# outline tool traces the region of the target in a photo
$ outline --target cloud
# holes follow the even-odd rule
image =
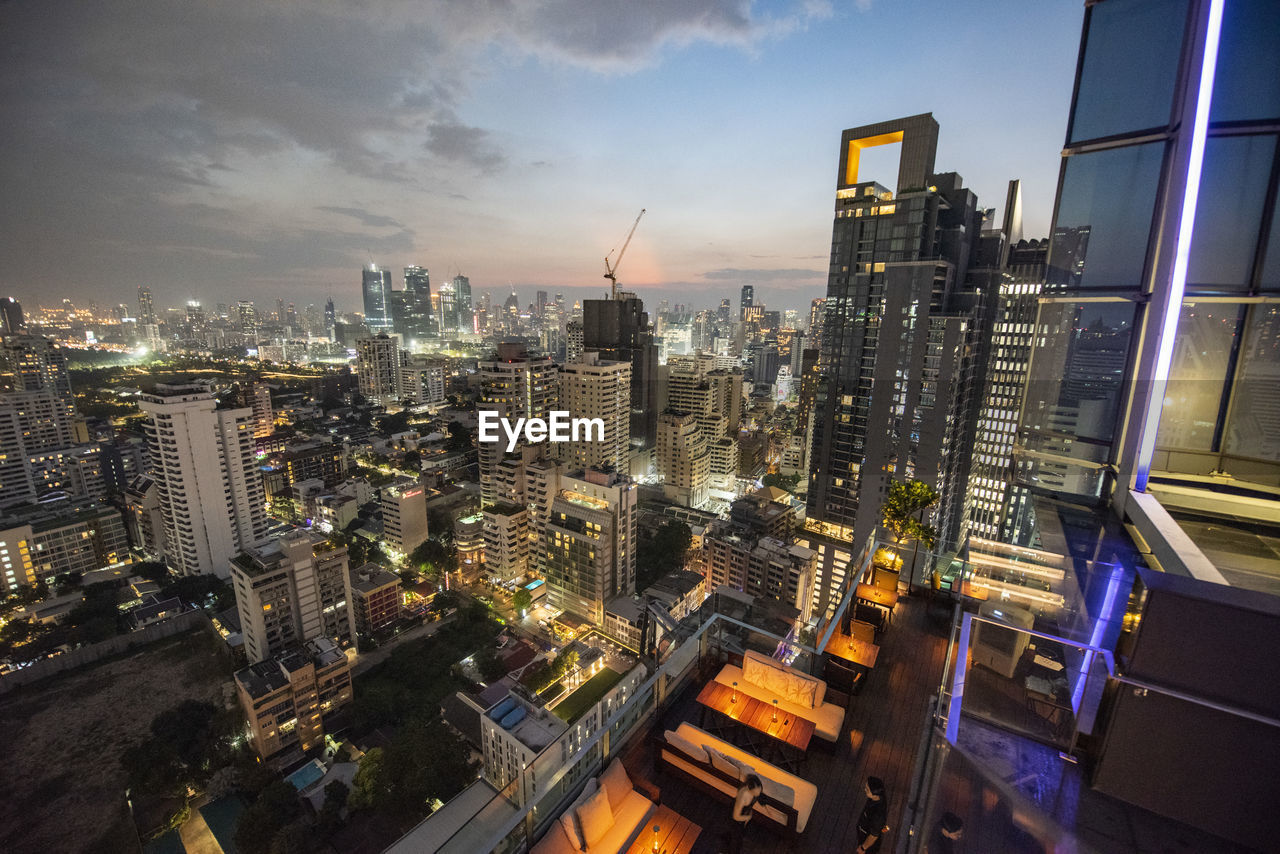
[[[114,0],[110,3],[42,0],[0,4],[0,185],[7,189],[0,227],[12,249],[0,255],[0,280],[34,290],[93,288],[123,296],[141,281],[252,288],[255,281],[313,280],[361,261],[365,248],[389,253],[414,249],[416,224],[448,213],[427,208],[432,200],[485,196],[448,180],[464,166],[490,181],[512,160],[499,133],[467,121],[466,101],[497,55],[620,74],[650,65],[666,50],[702,42],[749,50],[831,13],[827,3],[801,0],[782,12],[763,12],[746,0],[394,0],[351,3],[347,0],[237,0],[184,4],[155,0]],[[391,217],[347,202],[364,198],[375,211],[395,195],[427,200],[422,210],[388,206]],[[350,219],[351,229],[327,228],[324,214]]]
[[[463,125],[455,122],[447,122],[429,126],[428,137],[424,147],[429,151],[450,161],[468,164],[480,172],[486,174],[497,172],[506,164],[506,157],[493,146],[488,132],[480,128]]]
[[[404,229],[405,227],[402,223],[391,217],[374,214],[359,208],[335,206],[317,206],[316,210],[339,214],[353,218],[367,226],[376,228],[389,227]]]

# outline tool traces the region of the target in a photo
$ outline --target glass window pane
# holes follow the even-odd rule
[[[1167,125],[1170,120],[1172,101],[1187,17],[1187,0],[1109,0],[1091,7],[1071,132],[1071,141],[1076,142]]]
[[[1213,438],[1223,398],[1227,368],[1241,320],[1240,306],[1231,304],[1185,303],[1182,308],[1157,438],[1157,447],[1175,449],[1208,451],[1212,449]]]
[[[1189,294],[1197,288],[1210,291],[1243,290],[1248,288],[1276,142],[1275,136],[1211,137],[1207,142],[1188,271]]]
[[[1267,244],[1259,286],[1261,291],[1280,291],[1280,200],[1278,200],[1276,208],[1273,212],[1270,233]]]
[[[1280,40],[1280,4],[1273,0],[1232,0],[1225,5],[1218,63],[1216,67],[1211,119],[1215,121],[1230,121],[1272,119],[1280,117],[1280,51],[1276,48]]]
[[[1110,443],[1113,437],[1136,308],[1132,302],[1086,303],[1055,302],[1042,304],[1034,335],[1034,346],[1022,427],[1026,431],[1055,433],[1095,442]]]
[[[1140,291],[1165,144],[1151,143],[1072,156],[1067,159],[1050,257],[1050,285],[1062,289],[1114,288]]]
[[[1241,351],[1224,449],[1229,454],[1280,461],[1280,305],[1258,305],[1253,308]]]

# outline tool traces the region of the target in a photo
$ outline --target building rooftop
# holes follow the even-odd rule
[[[382,588],[392,584],[398,584],[400,580],[399,576],[373,563],[367,563],[351,574],[351,586],[353,591],[366,594]]]

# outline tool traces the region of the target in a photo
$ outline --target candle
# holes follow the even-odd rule
[[[774,698],[773,702],[773,710],[772,721],[776,723],[778,719],[777,714],[778,704],[778,700]]]
[[[653,841],[652,848],[653,852],[658,852],[659,848],[659,839],[658,835],[660,831],[660,827],[656,822],[653,826]]]
[[[733,683],[733,693],[731,698],[731,702],[736,702],[737,688],[738,684],[735,680]]]

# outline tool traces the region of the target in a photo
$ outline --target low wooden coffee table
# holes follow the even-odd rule
[[[765,735],[792,756],[783,756],[784,763],[793,766],[803,759],[816,727],[812,721],[780,709],[776,713],[772,703],[767,703],[738,691],[736,701],[733,700],[734,690],[732,686],[712,680],[705,684],[697,698],[698,703],[715,713],[742,724],[752,731]]]
[[[637,838],[627,850],[627,854],[688,854],[701,832],[701,826],[680,815],[666,805],[662,805],[647,819]],[[657,835],[652,831],[655,824],[659,829]]]

